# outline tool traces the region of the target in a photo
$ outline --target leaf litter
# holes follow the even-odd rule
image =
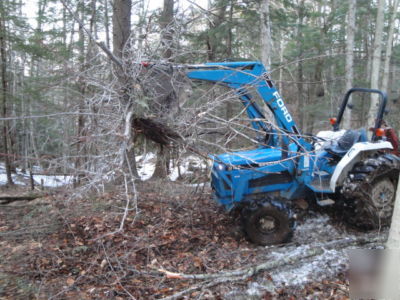
[[[311,247],[320,246],[328,239],[352,237],[363,233],[349,231],[340,223],[333,222],[330,216],[322,212],[308,212],[298,225],[292,241],[284,246],[260,247],[247,242],[241,229],[238,215],[227,213],[210,200],[211,196],[207,188],[203,194],[194,193],[195,189],[180,183],[169,183],[170,188],[160,189],[155,182],[140,184],[139,191],[138,210],[130,210],[122,232],[112,233],[119,225],[121,220],[120,207],[124,206],[122,193],[113,192],[90,201],[77,203],[67,202],[61,197],[51,202],[48,209],[42,212],[43,218],[58,224],[58,230],[49,232],[45,235],[27,234],[23,240],[10,237],[2,241],[1,258],[2,274],[14,278],[23,278],[31,288],[19,291],[39,298],[58,295],[54,298],[101,299],[111,297],[125,299],[130,295],[138,299],[159,299],[196,285],[198,281],[165,278],[158,270],[162,268],[168,271],[189,274],[211,274],[242,268],[302,252]],[[337,297],[331,299],[348,299],[348,283],[346,278],[347,260],[345,250],[329,249],[319,256],[268,272],[262,272],[242,282],[217,285],[203,294],[216,299],[266,299],[270,297],[286,299],[303,299],[309,297]],[[35,209],[35,202],[16,210],[12,216],[1,210],[0,227],[9,230],[22,225],[20,220]],[[6,282],[0,291],[6,296],[17,287]],[[187,294],[188,299],[199,295],[199,291]],[[30,246],[18,249],[21,244]]]

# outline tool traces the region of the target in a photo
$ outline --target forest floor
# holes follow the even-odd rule
[[[161,299],[185,290],[184,296],[177,299],[348,299],[347,261],[344,249],[328,249],[320,255],[297,261],[285,266],[258,273],[243,280],[226,280],[220,283],[210,284],[210,280],[190,280],[165,276],[164,270],[187,274],[211,274],[239,269],[297,254],[322,245],[328,240],[356,237],[366,234],[349,229],[334,217],[321,211],[307,210],[300,212],[301,217],[291,242],[284,245],[269,247],[256,246],[246,241],[241,230],[238,217],[225,212],[213,202],[208,187],[200,189],[181,183],[147,181],[138,185],[139,195],[137,208],[131,207],[122,231],[115,232],[119,228],[125,204],[123,193],[115,190],[103,195],[71,200],[68,189],[58,189],[54,196],[47,196],[31,201],[20,201],[0,206],[0,299],[129,299]]]

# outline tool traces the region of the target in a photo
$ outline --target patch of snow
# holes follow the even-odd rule
[[[178,178],[179,176],[179,172],[180,170],[180,174],[194,173],[190,169],[190,168],[199,169],[206,169],[207,165],[204,161],[204,160],[196,156],[192,155],[191,155],[182,159],[182,160],[179,167],[179,171],[178,172],[178,166],[177,166],[171,170],[170,179],[175,182]]]
[[[250,281],[247,288],[246,292],[247,296],[252,299],[261,299],[261,298],[265,292],[265,290],[269,291],[269,292],[273,291],[272,286],[271,284],[270,286],[262,285],[257,282]]]
[[[39,173],[43,172],[43,169],[39,166],[32,166],[32,172],[35,173]]]
[[[0,175],[0,184],[7,184],[7,178],[6,174],[1,174]],[[1,172],[3,173],[3,169],[0,169]],[[5,169],[4,172],[5,173]]]
[[[136,157],[137,161],[138,173],[142,180],[147,180],[151,178],[154,172],[155,168],[155,163],[156,157],[154,153],[149,152],[143,155],[139,155]]]
[[[56,175],[58,176],[42,175],[34,175],[33,177],[35,182],[38,184],[42,184],[42,180],[43,182],[43,186],[48,187],[58,187],[73,183],[72,182],[73,178],[72,176],[62,176]]]
[[[326,249],[322,255],[319,255],[300,263],[300,265],[296,267],[290,265],[278,271],[274,271],[270,274],[276,286],[301,286],[307,283],[315,281],[320,281],[327,278],[332,277],[348,268],[348,257],[345,250],[328,250]],[[301,247],[296,248],[296,252],[301,252],[306,251],[311,247],[309,246]],[[291,251],[284,256],[289,256],[294,255]]]
[[[177,180],[179,176],[179,171],[181,175],[187,173],[187,166],[183,164],[184,165],[174,167],[171,171],[169,178],[172,180],[170,181],[175,181]]]
[[[276,287],[289,286],[302,286],[307,283],[314,281],[320,281],[329,277],[333,277],[339,273],[347,269],[348,265],[348,257],[345,249],[336,250],[334,249],[325,249],[323,254],[307,259],[296,266],[290,265],[274,271],[270,274]],[[321,241],[329,239],[338,239],[343,238],[344,234],[335,227],[330,224],[328,215],[315,215],[317,216],[307,218],[303,223],[297,226],[292,241],[296,244],[304,244],[300,246],[290,245],[282,248],[274,249],[271,253],[271,259],[278,260],[284,257],[299,255],[312,248],[323,246]],[[355,236],[345,234],[345,236],[350,238]]]
[[[292,241],[295,242],[303,243],[306,241],[316,241],[322,237],[327,238],[327,237],[332,238],[338,238],[342,236],[342,232],[341,232],[334,226],[329,223],[330,219],[328,215],[322,215],[318,214],[318,215],[312,217],[308,217],[304,222],[296,226],[294,235]]]
[[[194,155],[190,155],[183,158],[182,159],[179,166],[171,167],[171,172],[169,176],[172,182],[178,180],[179,174],[187,174],[192,173],[191,168],[198,169],[207,169],[207,164],[202,159]],[[143,155],[139,155],[136,157],[137,161],[138,173],[142,180],[147,180],[151,178],[154,172],[156,163],[156,155],[150,152]]]
[[[136,158],[138,164],[149,161],[150,160],[155,158],[155,154],[151,152],[147,152],[149,153],[146,153],[142,155],[137,155]]]
[[[58,187],[66,185],[72,183],[72,176],[48,175],[34,175],[33,177],[35,184],[39,185],[43,182],[43,187]],[[27,185],[29,181],[29,174],[22,173],[22,170],[17,168],[16,170],[17,172],[16,174],[12,173],[12,178],[14,183],[20,185]],[[7,184],[7,178],[4,163],[0,163],[0,184]],[[31,169],[36,170],[41,170],[41,168],[35,166]]]
[[[0,169],[1,174],[0,175],[0,184],[7,184],[7,176],[5,172],[5,169]],[[14,183],[20,185],[25,185],[25,182],[24,182],[20,180],[21,176],[20,175],[12,174],[12,178]]]

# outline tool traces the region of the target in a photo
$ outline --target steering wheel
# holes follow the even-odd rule
[[[308,140],[314,147],[316,143],[322,142],[326,142],[327,140],[327,139],[320,137],[317,136],[312,134],[307,134],[307,133],[303,135],[303,138],[307,140]]]

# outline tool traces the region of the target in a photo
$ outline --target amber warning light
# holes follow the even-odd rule
[[[376,136],[381,137],[383,137],[385,134],[385,129],[381,128],[377,128],[375,134],[376,132]]]

